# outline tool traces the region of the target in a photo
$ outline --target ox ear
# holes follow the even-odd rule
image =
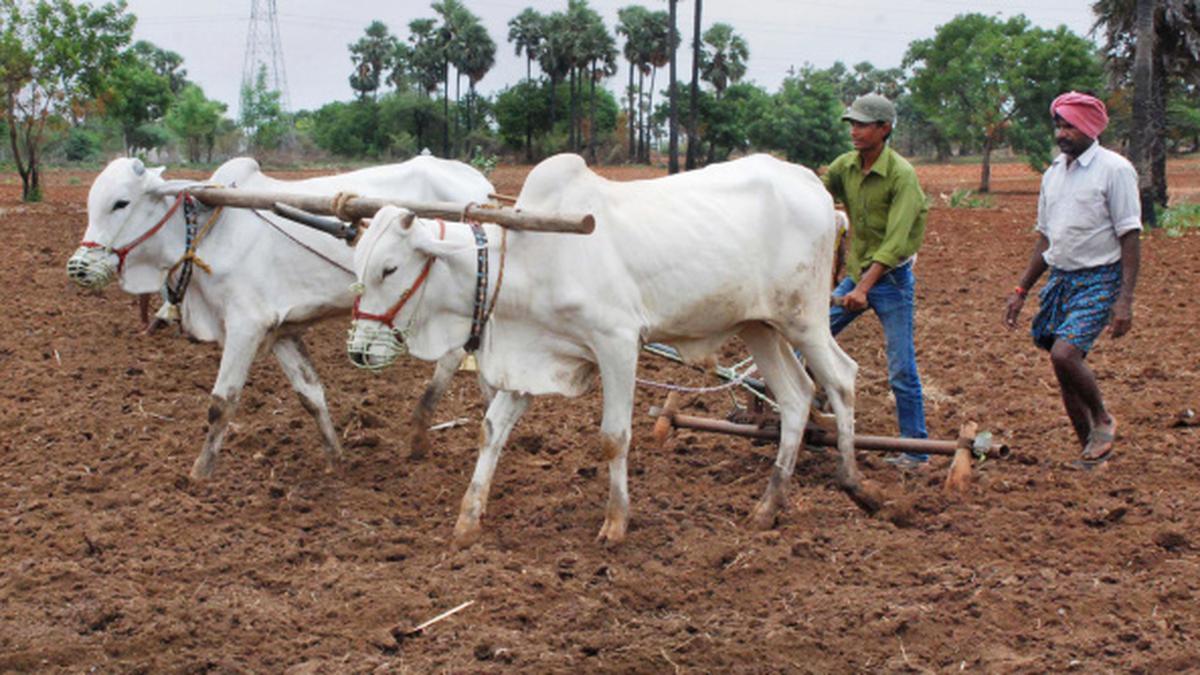
[[[424,255],[437,258],[451,255],[462,248],[461,244],[455,244],[435,236],[435,229],[428,220],[425,225],[419,224],[412,212],[406,212],[397,223],[402,226],[400,231],[408,240],[411,247]]]

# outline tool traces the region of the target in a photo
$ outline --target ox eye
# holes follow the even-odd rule
[[[120,199],[122,200],[117,200],[113,206],[112,210],[115,211],[122,209],[128,206],[130,202],[128,200]]]
[[[397,271],[397,267],[391,266],[392,267],[387,267],[383,269],[381,277],[385,279],[389,276]]]

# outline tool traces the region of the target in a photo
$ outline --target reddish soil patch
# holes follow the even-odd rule
[[[167,335],[139,336],[132,300],[114,288],[96,295],[72,287],[63,264],[82,236],[89,174],[50,172],[46,204],[22,205],[12,175],[1,188],[0,453],[0,671],[128,672],[605,671],[899,672],[1194,671],[1200,668],[1200,533],[1200,429],[1173,425],[1180,409],[1200,407],[1194,294],[1200,285],[1200,236],[1146,235],[1134,333],[1116,342],[1103,337],[1090,360],[1122,425],[1118,455],[1102,473],[1083,475],[1063,470],[1076,451],[1046,358],[1026,336],[1000,326],[1003,299],[1028,258],[1038,176],[1017,165],[999,165],[994,209],[950,210],[936,196],[975,183],[978,167],[920,167],[935,206],[919,268],[918,349],[933,435],[951,438],[964,420],[975,420],[1015,448],[1013,458],[980,465],[971,494],[951,499],[941,493],[944,459],[930,472],[905,477],[865,452],[860,463],[897,501],[893,519],[866,516],[832,486],[833,456],[802,451],[790,506],[774,532],[754,533],[741,526],[767,481],[774,450],[731,437],[682,432],[666,449],[651,447],[645,409],[662,401],[660,392],[639,389],[630,478],[634,517],[626,545],[610,551],[595,545],[608,483],[597,445],[600,396],[539,400],[518,426],[500,465],[480,545],[452,553],[447,542],[473,463],[481,406],[471,377],[460,376],[436,417],[472,422],[434,435],[435,452],[423,462],[406,461],[406,420],[432,367],[405,361],[380,377],[363,374],[346,363],[343,320],[319,325],[308,338],[350,458],[340,475],[324,474],[318,432],[273,364],[257,363],[214,479],[198,485],[185,478],[200,445],[220,350]],[[894,434],[878,324],[868,316],[846,332],[843,345],[860,364],[858,429],[865,433]],[[647,355],[641,377],[698,386],[714,383],[702,374]],[[399,643],[389,629],[409,627],[472,599],[473,606]],[[1173,190],[1194,195],[1200,185],[1200,162],[1172,166]],[[731,406],[728,394],[709,394],[688,402],[693,414],[722,416]],[[502,167],[494,177],[500,191],[516,194],[527,167]],[[659,173],[619,168],[603,172],[624,179]],[[742,352],[731,343],[721,361],[731,364]]]

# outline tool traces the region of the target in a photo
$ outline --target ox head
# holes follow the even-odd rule
[[[413,225],[416,221],[413,212],[387,205],[377,213],[366,232],[355,248],[354,267],[358,280],[354,287],[359,296],[356,302],[347,344],[349,358],[357,367],[375,370],[384,368],[409,351],[407,342],[422,295],[425,280],[435,259],[453,251],[449,244],[434,237],[427,227]]]
[[[147,168],[139,159],[121,158],[112,162],[98,175],[88,194],[88,225],[81,245],[67,261],[67,275],[83,287],[98,289],[107,285],[120,275],[125,290],[134,293],[155,292],[162,283],[161,270],[131,272],[125,268],[125,259],[135,245],[166,216],[179,191],[185,182],[167,182],[162,179],[163,168]]]

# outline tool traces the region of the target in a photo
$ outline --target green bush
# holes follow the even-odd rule
[[[1156,206],[1157,224],[1165,230],[1168,236],[1177,237],[1182,236],[1186,230],[1200,230],[1200,204],[1185,203],[1164,209]]]
[[[70,161],[89,161],[97,158],[101,153],[101,139],[98,133],[90,129],[75,127],[70,130],[64,149],[66,159]]]
[[[965,188],[957,188],[949,195],[942,195],[943,199],[950,208],[965,208],[969,209],[986,208],[992,208],[994,205],[994,198],[990,195],[979,195],[975,191]]]
[[[498,157],[494,154],[485,154],[481,146],[476,145],[470,163],[475,168],[486,176],[490,175],[497,165]]]

